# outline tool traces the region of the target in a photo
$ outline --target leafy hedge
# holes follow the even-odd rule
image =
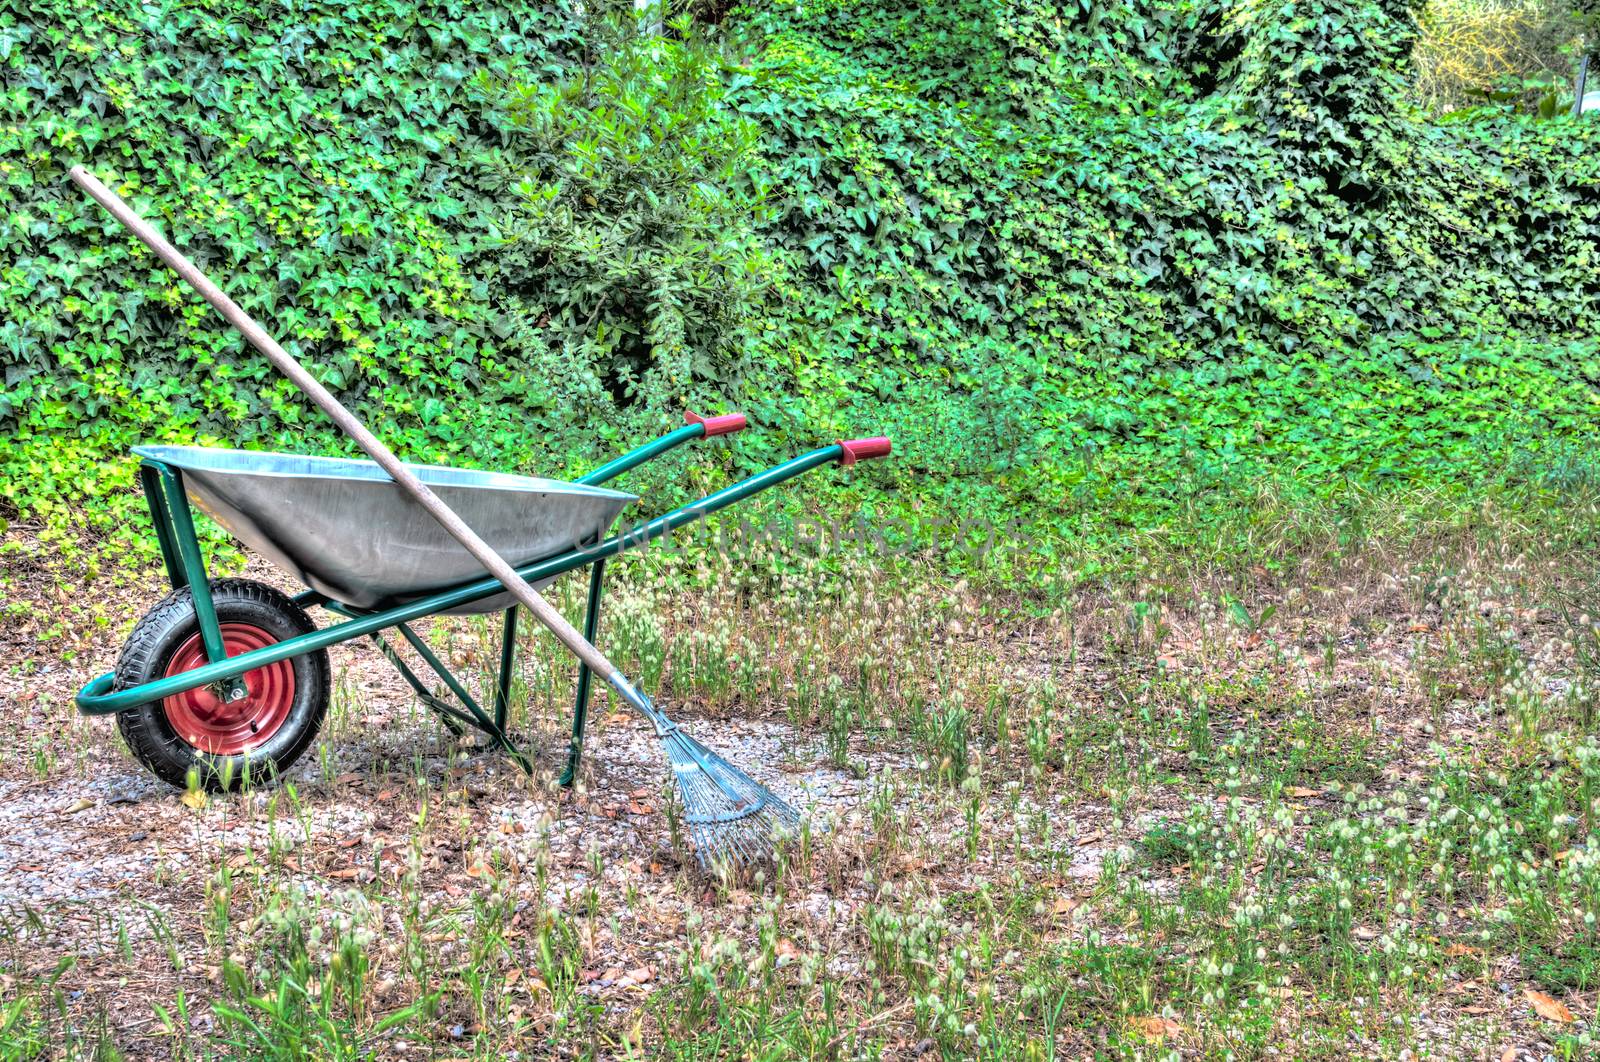
[[[740,105],[768,128],[767,157],[789,195],[772,239],[819,298],[794,299],[786,336],[812,407],[903,408],[908,430],[939,410],[951,429],[934,434],[928,467],[986,477],[1009,466],[1020,495],[1041,478],[1113,488],[1116,475],[1062,457],[1085,452],[1175,497],[1234,474],[1279,467],[1312,484],[1455,467],[1490,434],[1533,441],[1545,428],[1583,430],[1600,370],[1600,123],[1567,120],[1539,122],[1490,111],[1438,126],[1409,113],[1399,70],[1410,43],[1400,12],[1361,0],[1299,0],[1286,4],[1099,5],[1058,30],[1054,5],[813,1],[767,6],[755,18],[760,58],[740,89]]]
[[[815,438],[874,428],[900,436],[900,458],[863,474],[880,506],[1014,515],[1054,527],[1151,526],[1172,509],[1267,473],[1322,493],[1354,478],[1478,476],[1588,429],[1600,363],[1600,123],[1487,110],[1436,123],[1412,112],[1402,83],[1411,23],[1394,0],[1126,0],[1064,8],[1037,0],[780,0],[728,15],[725,65],[682,22],[658,39],[590,5],[513,6],[440,0],[113,2],[105,13],[56,0],[0,0],[0,361],[0,428],[14,439],[0,461],[0,496],[52,524],[129,481],[124,447],[144,437],[310,448],[336,446],[296,394],[62,179],[78,160],[112,177],[338,391],[413,456],[562,472],[653,428],[684,403],[749,407],[772,432],[739,440],[733,454],[746,467]]]
[[[639,363],[619,364],[617,335],[647,336],[658,354],[673,326],[696,356],[709,353],[697,320],[725,312],[728,284],[698,298],[704,313],[654,305],[683,271],[708,267],[667,239],[652,260],[627,238],[642,225],[671,228],[671,220],[641,215],[611,239],[642,264],[584,254],[602,230],[583,201],[615,205],[565,146],[619,87],[596,74],[591,39],[602,27],[570,5],[479,4],[448,0],[212,4],[115,2],[95,8],[55,0],[0,3],[0,292],[1,428],[13,441],[1,459],[0,494],[23,512],[64,520],[96,495],[131,482],[126,446],[147,438],[300,448],[340,446],[304,401],[182,284],[64,179],[67,167],[80,161],[110,180],[359,412],[379,422],[393,445],[418,457],[562,472],[659,418],[661,407],[717,402],[726,380],[665,356],[673,378],[641,382]],[[704,83],[704,57],[679,51],[663,85],[636,75],[624,88],[661,94]],[[593,291],[645,293],[597,319]],[[737,242],[744,213],[719,200],[723,237]],[[539,90],[559,87],[554,128],[537,113]],[[633,390],[653,381],[658,398],[628,415]],[[693,141],[700,168],[716,165],[717,142]],[[698,172],[693,158],[670,175],[692,193]],[[681,188],[653,189],[656,209],[671,209]],[[716,141],[720,125],[702,120],[687,129]]]

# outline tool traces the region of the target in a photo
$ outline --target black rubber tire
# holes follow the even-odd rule
[[[326,649],[291,657],[296,693],[287,717],[272,736],[245,755],[215,755],[194,747],[174,730],[159,700],[117,714],[120,733],[136,758],[162,780],[184,789],[193,770],[203,787],[214,792],[238,788],[248,778],[253,784],[275,779],[305,752],[317,735],[331,695],[330,666]],[[126,689],[164,677],[171,656],[199,629],[190,588],[174,591],[139,621],[121,652],[115,670],[115,689]],[[226,579],[209,581],[214,607],[220,623],[248,623],[283,641],[315,630],[315,624],[299,606],[275,588],[248,580]]]

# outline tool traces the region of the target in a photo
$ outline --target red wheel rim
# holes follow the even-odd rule
[[[225,703],[212,687],[201,687],[167,697],[162,702],[169,723],[177,735],[198,750],[215,755],[238,755],[257,747],[271,738],[287,720],[295,699],[294,669],[287,659],[255,669],[242,676],[248,695],[238,700]],[[227,657],[232,657],[276,643],[277,637],[251,624],[226,622],[219,625]],[[173,676],[208,663],[200,633],[196,632],[180,645],[170,660],[165,675]]]

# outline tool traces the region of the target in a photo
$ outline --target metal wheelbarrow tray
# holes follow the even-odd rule
[[[135,627],[113,672],[94,678],[76,696],[78,707],[87,715],[116,715],[130,748],[155,774],[174,784],[233,789],[245,779],[276,776],[309,747],[326,709],[330,686],[327,647],[370,636],[422,701],[455,732],[476,728],[530,769],[533,764],[507,733],[518,611],[499,583],[372,462],[223,449],[139,447],[141,481],[173,592]],[[685,425],[570,482],[434,466],[409,466],[471,523],[529,582],[539,587],[576,568],[591,566],[584,638],[596,638],[605,564],[610,558],[824,464],[888,455],[889,439],[846,440],[803,454],[696,501],[606,537],[617,517],[637,497],[599,485],[690,440],[742,430],[746,419],[738,413],[706,418],[691,413]],[[504,608],[499,672],[486,710],[410,626],[430,615],[487,612]],[[291,598],[261,583],[208,579],[193,521],[192,501],[247,545],[298,577],[309,589]],[[589,669],[580,663],[570,739],[560,781],[570,785],[580,760],[591,681]],[[396,630],[454,695],[454,704],[434,694],[383,636]],[[318,629],[305,611],[318,606],[338,620]]]
[[[138,447],[133,452],[154,463],[182,471],[188,497],[234,537],[321,594],[355,608],[383,610],[471,580],[483,573],[482,566],[372,461],[199,447]],[[512,565],[523,565],[597,542],[636,496],[595,486],[493,472],[413,464],[411,469]],[[447,610],[454,613],[497,611],[511,603],[508,593]]]

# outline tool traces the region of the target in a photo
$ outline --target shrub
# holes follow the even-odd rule
[[[65,180],[68,166],[84,162],[156,223],[400,452],[412,457],[562,474],[582,467],[621,438],[662,426],[662,407],[740,395],[745,375],[742,328],[766,278],[747,218],[761,198],[737,165],[749,130],[718,109],[714,52],[698,41],[642,41],[591,4],[502,5],[425,0],[279,5],[115,2],[92,10],[57,0],[0,0],[0,428],[11,440],[0,466],[0,500],[54,525],[88,516],[88,525],[142,538],[126,521],[127,447],[142,440],[318,450],[348,448],[302,398],[183,285]]]
[[[745,389],[748,330],[764,300],[771,264],[752,227],[764,213],[766,188],[747,169],[757,127],[724,107],[719,50],[682,17],[672,22],[670,37],[657,34],[629,8],[601,11],[587,20],[582,59],[559,81],[522,80],[490,87],[526,171],[516,188],[520,201],[502,228],[503,244],[479,255],[489,277],[506,291],[506,313],[531,350],[550,349],[552,372],[584,413],[604,418],[617,406],[698,404]]]
[[[806,366],[801,398],[814,418],[844,407],[908,428],[937,423],[896,466],[1014,482],[1018,494],[1038,498],[1042,479],[1091,508],[1136,497],[1193,498],[1207,486],[1287,466],[1311,489],[1333,489],[1348,476],[1460,473],[1464,442],[1521,430],[1533,404],[1576,425],[1595,363],[1600,189],[1593,122],[1544,122],[1487,111],[1437,125],[1410,110],[1404,81],[1410,36],[1400,8],[1357,0],[1297,0],[1289,4],[1105,5],[1057,30],[1052,10],[1013,3],[998,33],[953,34],[917,0],[892,5],[836,0],[752,11],[763,49],[738,103],[767,129],[764,152],[787,198],[768,232],[807,291],[775,333],[780,357]],[[984,26],[986,4],[953,8]]]

